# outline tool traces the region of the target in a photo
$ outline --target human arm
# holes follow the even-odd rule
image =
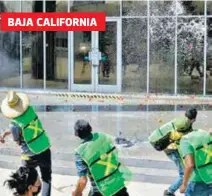
[[[1,134],[0,138],[0,142],[3,143],[5,142],[5,137],[11,134],[11,131],[7,129],[8,130],[6,130]]]
[[[4,138],[8,135],[12,134],[14,142],[15,141],[19,146],[21,142],[21,128],[17,125],[13,123],[12,122],[9,126],[9,128],[7,131],[6,129],[2,136],[4,141]]]
[[[75,191],[72,192],[72,196],[82,196],[82,193],[85,188],[87,184],[87,180],[88,168],[86,164],[82,159],[79,154],[76,153],[75,157],[75,161],[77,172],[79,177],[76,188],[75,187]]]
[[[87,176],[83,176],[79,177],[76,188],[75,187],[75,191],[73,191],[72,196],[82,196],[82,193],[85,188],[87,184]]]
[[[184,159],[184,175],[183,182],[180,188],[180,192],[183,193],[184,193],[187,187],[188,182],[195,166],[195,164],[193,154],[194,154],[193,149],[189,142],[187,142],[189,141],[183,138],[180,143],[180,151],[181,149],[182,156]]]
[[[180,188],[180,192],[183,193],[185,192],[189,179],[193,171],[194,167],[194,160],[193,155],[189,154],[185,156],[185,163],[184,176],[182,186]]]

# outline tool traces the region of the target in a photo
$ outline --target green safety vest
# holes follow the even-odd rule
[[[183,140],[187,140],[193,148],[194,150],[195,170],[196,173],[197,171],[199,175],[203,181],[204,182],[207,184],[208,184],[212,183],[212,135],[210,135],[210,133],[204,130],[198,129],[199,130],[195,130],[182,138]]]
[[[115,194],[120,190],[125,187],[125,182],[124,171],[125,170],[121,169],[121,165],[118,159],[118,155],[117,150],[114,145],[113,147],[112,141],[110,137],[104,134],[100,133],[94,133],[91,141],[83,143],[76,149],[77,154],[78,153],[88,166],[90,172],[89,172],[91,176],[95,182],[98,188],[99,192],[104,196],[111,196]]]
[[[28,108],[22,115],[12,119],[12,123],[13,122],[19,126],[22,130],[22,136],[28,147],[32,153],[36,154],[40,154],[40,153],[45,151],[46,150],[50,147],[50,141],[47,135],[42,126],[42,124],[35,112],[33,108],[30,105]]]
[[[191,125],[186,117],[180,117],[165,124],[153,131],[151,135],[148,138],[149,141],[156,150],[161,151],[166,149],[168,145],[176,141],[172,141],[170,138],[171,133],[175,131],[182,132],[182,133],[187,131],[187,130],[191,129]]]

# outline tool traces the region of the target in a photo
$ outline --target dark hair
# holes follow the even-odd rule
[[[185,116],[191,120],[196,119],[197,114],[197,110],[194,108],[190,108],[186,111]]]
[[[77,120],[74,127],[75,133],[75,135],[81,138],[82,139],[86,138],[87,137],[91,134],[92,130],[92,128],[88,122],[84,120]]]
[[[38,173],[37,173],[36,169],[32,168],[20,167],[17,171],[10,176],[11,178],[5,181],[4,184],[5,185],[7,184],[9,188],[9,189],[13,190],[14,188],[15,192],[12,194],[15,196],[17,196],[25,194],[28,190],[28,188],[30,185],[34,185],[38,177]]]

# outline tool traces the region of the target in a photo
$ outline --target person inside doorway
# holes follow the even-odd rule
[[[110,77],[110,65],[108,56],[105,51],[103,54],[102,52],[101,61],[102,69],[102,73],[103,77],[108,78]]]

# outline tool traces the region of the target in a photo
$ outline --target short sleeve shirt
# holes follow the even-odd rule
[[[19,142],[20,146],[21,146],[22,152],[23,153],[28,156],[32,156],[34,155],[30,150],[27,145],[24,141],[21,134],[22,130],[21,129],[18,125],[14,123],[10,123],[9,128],[12,134],[14,141]]]
[[[186,138],[182,138],[180,142],[180,148],[183,158],[185,158],[185,156],[189,155],[189,154],[193,156],[194,158],[194,150],[191,145]],[[202,182],[202,180],[197,171],[196,170],[195,168],[193,172],[190,180],[194,182]]]

